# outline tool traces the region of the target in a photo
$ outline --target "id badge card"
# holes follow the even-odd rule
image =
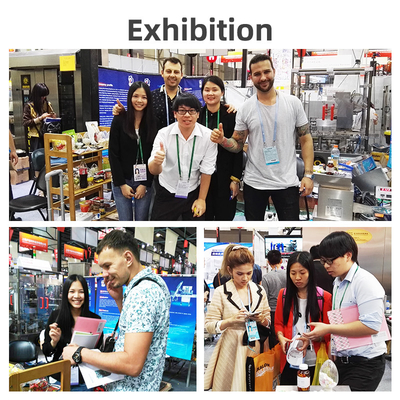
[[[189,180],[184,180],[180,179],[177,186],[175,196],[177,198],[187,198],[189,193]]]
[[[246,328],[249,342],[255,341],[260,339],[256,321],[252,320],[248,320],[250,321],[246,321]]]
[[[266,164],[267,165],[279,164],[279,158],[276,146],[266,147],[264,145],[263,149],[264,157]]]
[[[75,365],[73,366],[71,366],[70,381],[70,385],[79,385],[79,367]]]
[[[146,164],[135,164],[133,167],[133,172],[134,180],[135,182],[140,181],[146,181],[147,179],[147,177]]]

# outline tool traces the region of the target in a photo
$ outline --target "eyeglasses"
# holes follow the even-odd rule
[[[320,261],[322,265],[329,264],[327,265],[332,265],[332,263],[338,258],[342,256],[338,256],[334,258],[328,258],[320,257]]]
[[[180,116],[186,115],[186,113],[189,113],[190,115],[194,115],[198,113],[198,111],[194,109],[188,109],[190,110],[183,109],[179,109],[176,111],[178,115],[182,115]]]

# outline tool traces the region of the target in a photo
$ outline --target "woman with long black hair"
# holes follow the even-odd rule
[[[287,348],[294,339],[299,339],[303,341],[303,345],[297,350],[302,350],[304,357],[303,361],[309,366],[312,381],[315,369],[316,355],[320,347],[321,342],[325,341],[327,348],[330,342],[330,335],[318,338],[318,340],[311,342],[301,335],[309,330],[309,322],[328,322],[327,312],[331,310],[332,301],[332,297],[330,293],[316,286],[313,260],[310,253],[304,251],[293,253],[289,258],[287,266],[287,279],[286,288],[280,290],[278,297],[275,315],[275,332],[281,347],[281,364],[280,368],[282,385],[297,385],[297,371],[296,366],[290,365],[286,359]]]
[[[55,118],[56,116],[51,104],[47,99],[49,93],[49,89],[45,83],[36,83],[33,88],[30,97],[29,102],[24,105],[23,116],[23,126],[28,129],[28,143],[29,151],[32,152],[37,149],[44,147],[44,143],[42,131],[43,122],[45,118],[50,117]]]
[[[127,111],[118,115],[114,116],[110,130],[109,155],[113,184],[113,193],[120,221],[148,221],[150,202],[151,204],[153,178],[148,169],[147,162],[151,152],[154,139],[159,127],[159,122],[153,111],[152,98],[149,86],[145,82],[137,81],[130,86],[127,97]],[[133,216],[133,208],[135,211]]]
[[[42,348],[43,354],[47,357],[53,355],[53,361],[59,360],[62,355],[63,348],[71,342],[73,328],[78,317],[84,317],[100,319],[98,315],[89,310],[89,294],[87,282],[83,276],[75,274],[68,276],[63,284],[62,297],[60,308],[52,311],[48,320],[45,330],[45,336]],[[98,349],[102,344],[102,334],[97,344]],[[79,383],[82,384],[84,383],[82,376],[79,374]]]

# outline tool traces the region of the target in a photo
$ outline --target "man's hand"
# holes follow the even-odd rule
[[[195,217],[200,217],[205,213],[206,209],[206,204],[205,200],[201,199],[196,199],[192,205],[192,210],[194,218]]]
[[[120,114],[121,113],[125,111],[125,109],[121,102],[117,98],[117,104],[114,105],[112,110],[112,114],[115,116]]]
[[[160,148],[155,154],[153,161],[156,165],[162,165],[166,156],[166,153],[162,142],[160,142]]]
[[[313,188],[314,184],[313,180],[311,178],[303,177],[302,181],[301,179],[300,187],[299,191],[301,196],[306,196],[312,193]]]
[[[121,302],[122,304],[123,294],[123,288],[121,287],[113,287],[110,282],[110,278],[107,276],[104,277],[104,282],[106,286],[107,290],[112,298],[116,301],[116,302],[118,306],[118,302]]]
[[[227,104],[223,105],[227,108],[227,113],[236,113],[237,110],[236,109],[233,105]]]
[[[221,123],[220,122],[218,130],[216,127],[212,132],[210,138],[211,141],[215,143],[221,144],[223,142],[224,138],[223,124]]]
[[[64,361],[65,360],[69,360],[71,363],[71,365],[75,365],[75,363],[72,358],[72,356],[75,352],[79,346],[78,346],[74,344],[70,344],[70,345],[64,347],[62,355]]]

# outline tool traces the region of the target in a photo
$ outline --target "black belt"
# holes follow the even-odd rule
[[[381,355],[370,359],[366,358],[368,357],[356,356],[349,356],[337,357],[337,358],[340,362],[344,364],[355,363],[359,363],[367,361],[376,360],[380,359],[384,357],[384,354]]]

